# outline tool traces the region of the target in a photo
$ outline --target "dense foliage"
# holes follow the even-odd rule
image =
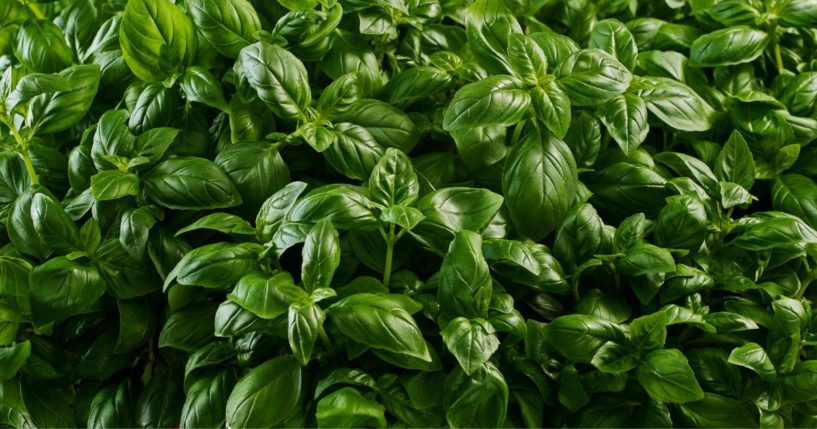
[[[809,286],[817,274],[817,155],[817,0],[297,0],[0,0],[0,411],[0,426],[39,427],[384,427],[578,426],[583,427],[817,427],[817,319]]]

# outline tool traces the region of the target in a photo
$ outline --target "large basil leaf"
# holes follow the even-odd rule
[[[214,2],[203,0],[189,0],[186,5],[196,27],[213,48],[223,55],[232,58],[237,58],[241,50],[255,41],[254,33],[262,28],[255,10],[250,2],[246,0],[229,0]]]
[[[234,71],[241,94],[249,94],[251,90],[279,117],[290,120],[306,120],[306,109],[311,101],[311,92],[307,77],[307,73],[302,62],[290,52],[280,46],[259,42],[242,49],[234,65]]]
[[[152,169],[144,176],[143,183],[145,191],[153,200],[165,207],[184,210],[210,209],[232,207],[242,203],[242,197],[230,177],[215,163],[203,158],[187,157],[166,160]]]
[[[525,89],[522,82],[510,76],[500,75],[489,77],[478,82],[466,85],[457,92],[446,111],[443,123],[444,130],[453,131],[476,126],[508,126],[514,124],[523,118],[527,112],[531,102],[530,94]]]
[[[705,131],[710,129],[713,125],[715,117],[715,112],[707,102],[691,89],[682,83],[667,78],[643,77],[637,81],[638,94],[646,103],[648,110],[669,126],[684,131]]]
[[[469,376],[481,369],[483,365],[499,347],[499,342],[494,328],[488,321],[481,319],[470,320],[461,316],[451,321],[441,333],[444,341],[449,350],[456,358],[464,372]]]
[[[295,409],[300,401],[302,393],[302,370],[298,362],[291,356],[282,356],[266,362],[254,368],[239,380],[230,394],[226,404],[226,422],[231,427],[272,427],[284,421]]]
[[[471,51],[481,64],[492,73],[509,73],[512,69],[506,54],[509,35],[516,33],[521,33],[522,29],[514,16],[506,7],[504,2],[499,0],[477,0],[466,11],[466,29]]]
[[[138,78],[147,82],[158,82],[176,72],[183,71],[183,67],[190,64],[196,56],[197,42],[191,20],[175,5],[168,0],[128,0],[123,16],[119,34],[122,51],[128,66]]]
[[[396,295],[377,295],[366,293],[358,293],[343,299],[329,307],[327,311],[333,324],[344,335],[356,341],[376,349],[380,349],[400,355],[404,355],[422,360],[427,362],[431,362],[431,356],[418,326],[410,313],[418,310],[414,302]]]
[[[649,129],[647,118],[647,105],[641,97],[628,93],[612,98],[612,99],[597,107],[597,114],[609,133],[625,154],[630,155],[643,143],[647,136]]]
[[[473,375],[469,376],[459,368],[455,369],[446,379],[443,388],[443,399],[446,411],[445,416],[446,420],[451,427],[501,427],[505,420],[509,396],[508,386],[501,372],[493,364],[487,363]]]
[[[647,355],[635,372],[636,378],[641,385],[655,401],[677,403],[685,403],[704,399],[704,394],[695,378],[694,374],[683,354],[677,349],[656,350]]]
[[[464,230],[456,235],[450,245],[441,267],[438,295],[441,308],[446,313],[471,317],[487,317],[492,291],[492,283],[488,265],[482,253],[482,241],[479,235],[470,231]]]
[[[517,144],[508,155],[502,182],[504,195],[510,210],[511,218],[520,234],[539,241],[557,228],[573,203],[578,184],[578,179],[575,161],[568,147],[560,140],[549,133],[541,133],[534,131],[526,134]]]
[[[63,257],[56,257],[31,270],[31,277],[30,296],[33,321],[39,325],[62,320],[90,309],[105,292],[106,288],[105,282],[95,266],[75,262]]]
[[[725,66],[746,63],[752,61],[762,54],[770,38],[766,32],[743,25],[718,30],[697,38],[691,47],[690,60],[693,66],[705,67]]]
[[[573,54],[560,64],[554,72],[558,78],[557,82],[568,94],[572,103],[581,106],[593,106],[604,102],[626,91],[632,79],[632,75],[628,69],[614,57],[600,49],[586,49]]]

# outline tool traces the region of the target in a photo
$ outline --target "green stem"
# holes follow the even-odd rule
[[[17,142],[27,170],[33,184],[37,185],[40,183],[32,162],[28,149],[28,145],[27,140],[23,139],[13,122],[13,119],[10,118],[6,121],[4,121]]]
[[[806,278],[802,280],[801,284],[794,297],[796,299],[801,299],[805,293],[808,288],[810,284],[817,276],[817,270],[812,271],[808,263],[807,259],[804,258],[803,261],[807,274]]]
[[[41,10],[34,4],[28,1],[24,2],[31,12],[32,12],[36,19],[40,20],[45,19],[45,16]]]
[[[383,277],[383,286],[389,287],[392,268],[394,246],[396,241],[395,236],[395,225],[390,223],[388,236],[386,238],[387,246],[385,263]]]
[[[778,73],[782,73],[783,70],[784,72],[784,67],[779,42],[776,42],[774,46],[774,52]]]
[[[329,353],[330,354],[334,354],[335,350],[330,340],[327,335],[323,326],[320,326],[319,330],[318,332],[322,342],[326,348]]]
[[[523,121],[518,122],[516,126],[512,135],[511,142],[511,146],[515,146],[523,130],[526,123],[526,120],[521,120]]]

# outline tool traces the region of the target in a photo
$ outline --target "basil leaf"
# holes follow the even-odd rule
[[[503,177],[503,192],[510,210],[511,218],[520,233],[535,240],[540,240],[560,225],[573,201],[572,197],[577,190],[578,180],[575,162],[570,151],[564,143],[548,133],[529,132],[517,144],[508,156]]]
[[[226,404],[226,417],[227,425],[234,427],[270,427],[278,424],[283,421],[295,410],[302,394],[302,370],[297,361],[291,356],[282,356],[270,360],[254,368],[238,381],[230,394]]]
[[[480,81],[466,85],[457,92],[446,111],[443,123],[444,130],[454,131],[475,126],[509,126],[521,120],[526,114],[531,102],[530,94],[524,88],[522,82],[510,76],[500,75],[489,77]]]
[[[165,207],[183,210],[210,209],[232,207],[242,203],[242,198],[232,181],[218,165],[206,159],[191,157],[183,157],[164,161],[149,171],[142,180],[145,192],[156,202]]]
[[[704,395],[687,360],[679,350],[673,349],[653,351],[647,355],[642,363],[635,371],[636,379],[647,392],[653,400],[662,402],[685,403],[704,399]]]
[[[139,79],[148,82],[158,82],[175,72],[183,71],[178,68],[190,64],[196,56],[197,44],[192,23],[179,7],[167,0],[129,0],[125,8],[120,29],[120,41],[124,58],[128,66]]]
[[[242,49],[238,56],[234,67],[240,94],[248,94],[252,92],[278,116],[288,120],[306,120],[305,112],[311,100],[311,92],[307,79],[307,73],[302,62],[291,53],[279,46],[258,42]]]
[[[697,38],[691,47],[690,61],[694,67],[711,67],[741,64],[752,61],[762,54],[769,41],[769,35],[765,32],[743,25],[739,25],[715,31]]]
[[[217,52],[229,58],[237,58],[241,50],[255,41],[254,33],[261,29],[260,21],[251,3],[245,0],[229,0],[221,2],[211,2],[204,0],[192,0],[187,3],[188,11],[197,29],[202,35]]]

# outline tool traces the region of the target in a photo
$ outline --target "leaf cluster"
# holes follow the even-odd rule
[[[817,416],[817,313],[813,308],[817,256],[817,0],[0,0],[0,426],[25,427],[816,427]]]

